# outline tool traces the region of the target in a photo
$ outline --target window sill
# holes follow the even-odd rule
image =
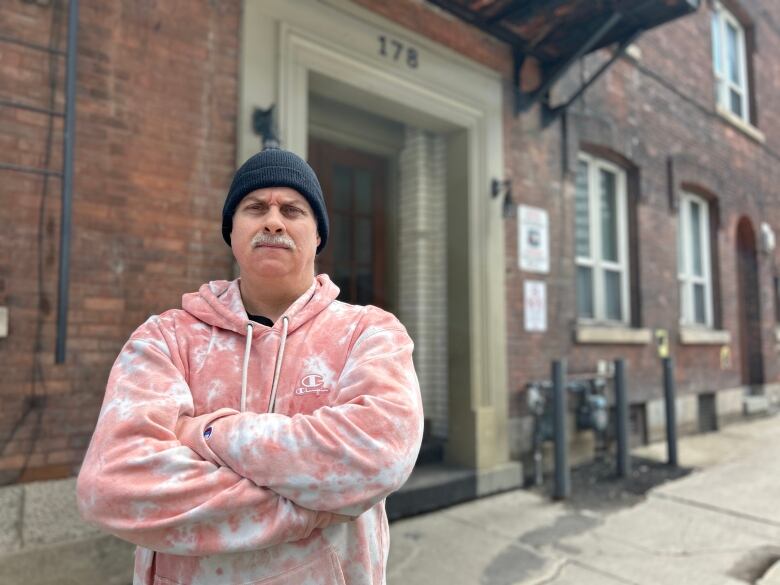
[[[632,328],[624,326],[590,325],[578,324],[575,331],[575,342],[581,344],[649,344],[652,340],[652,331],[648,329]]]
[[[749,137],[760,144],[764,144],[766,140],[764,133],[754,126],[735,115],[727,109],[720,105],[716,105],[716,111],[718,115],[730,123]]]
[[[730,331],[724,330],[718,330],[689,327],[681,327],[679,334],[679,340],[682,345],[728,345],[731,341],[731,335]]]

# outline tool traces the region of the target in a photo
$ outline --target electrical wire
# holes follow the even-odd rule
[[[37,411],[34,427],[24,461],[15,479],[9,483],[16,483],[22,478],[26,471],[42,430],[42,422],[47,392],[46,382],[42,363],[44,312],[46,306],[44,274],[45,256],[44,251],[45,239],[46,208],[49,186],[49,176],[44,174],[39,206],[37,240],[37,293],[38,298],[33,351],[30,392],[25,398],[22,412],[2,443],[0,454],[4,453],[8,446],[25,423],[32,412]],[[56,52],[59,48],[61,38],[63,7],[63,0],[53,0],[48,58],[49,74],[49,110],[53,111],[56,105],[56,98],[58,86],[58,75],[60,55]],[[48,169],[51,164],[55,116],[49,115],[46,130],[45,147],[42,168]]]

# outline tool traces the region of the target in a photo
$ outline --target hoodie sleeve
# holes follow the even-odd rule
[[[239,474],[307,508],[356,516],[368,509],[402,486],[411,472],[419,450],[423,426],[423,415],[418,382],[412,362],[413,343],[403,327],[394,317],[390,316],[377,326],[365,327],[355,343],[338,381],[338,405],[320,408],[310,414],[293,415],[243,413],[224,417],[210,423],[213,431],[207,443],[216,461],[220,460]]]
[[[172,352],[160,325],[161,317],[153,317],[138,329],[123,348],[110,374],[103,406],[77,482],[78,509],[86,520],[119,537],[151,550],[184,555],[203,555],[254,550],[304,538],[327,520],[325,516],[298,506],[268,489],[256,485],[229,469],[204,460],[176,439],[175,428],[180,414],[193,414],[194,407],[191,392],[180,370],[178,351]]]

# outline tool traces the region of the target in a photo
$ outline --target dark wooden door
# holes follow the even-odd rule
[[[750,385],[763,384],[764,378],[761,326],[761,310],[756,239],[756,233],[748,219],[744,218],[739,222],[737,229],[737,264],[740,317],[740,339],[742,383]]]
[[[318,271],[327,273],[340,289],[339,299],[346,302],[364,305],[369,304],[386,307],[385,286],[385,238],[386,168],[385,159],[320,140],[309,138],[309,162],[319,177],[324,194],[330,222],[329,242],[318,259]]]

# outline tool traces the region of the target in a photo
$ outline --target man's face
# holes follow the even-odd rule
[[[261,277],[309,276],[314,274],[314,260],[320,240],[317,231],[316,219],[310,206],[304,197],[294,189],[286,187],[270,187],[256,190],[248,194],[238,205],[234,214],[231,236],[231,247],[243,274]]]

